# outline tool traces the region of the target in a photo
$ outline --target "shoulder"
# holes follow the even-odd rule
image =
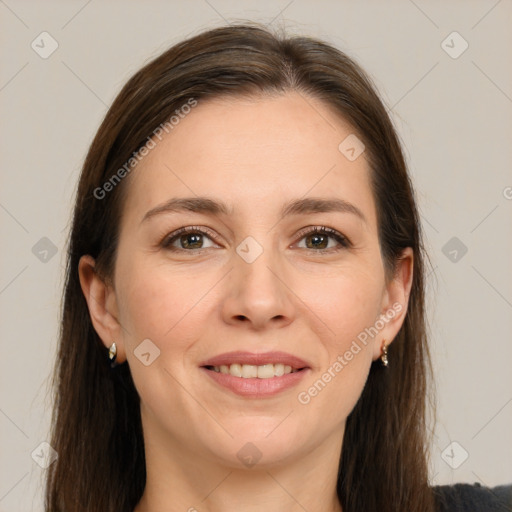
[[[485,487],[478,483],[471,484],[460,483],[452,485],[442,485],[432,487],[436,503],[436,512],[501,512],[512,511],[512,484],[493,487]]]

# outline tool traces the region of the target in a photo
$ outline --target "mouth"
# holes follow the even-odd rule
[[[201,363],[200,369],[210,380],[218,390],[230,392],[243,397],[260,399],[270,397],[298,385],[312,369],[307,362],[300,358],[284,352],[251,353],[247,352],[232,352],[219,355]]]
[[[209,365],[203,366],[208,370],[218,373],[227,374],[236,377],[246,379],[269,379],[285,375],[302,371],[306,369],[306,367],[297,368],[280,363],[273,363],[261,365],[254,365],[238,363],[227,365],[221,365],[217,366]]]
[[[234,363],[235,364],[217,366],[209,365],[201,366],[200,370],[210,379],[216,389],[222,392],[227,392],[248,399],[269,399],[285,391],[296,387],[311,372],[311,368],[307,367],[295,368],[289,365],[285,365],[280,363],[276,364],[251,365]]]

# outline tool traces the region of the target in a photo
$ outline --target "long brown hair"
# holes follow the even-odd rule
[[[58,459],[48,468],[45,503],[47,512],[132,512],[142,495],[146,479],[144,448],[138,396],[127,364],[109,367],[106,349],[92,325],[79,280],[78,265],[81,255],[89,254],[96,259],[96,272],[107,281],[112,280],[126,180],[121,180],[99,197],[98,190],[144,145],[157,128],[190,100],[219,96],[267,93],[276,94],[292,91],[322,100],[351,125],[366,147],[370,165],[372,190],[378,213],[378,233],[387,279],[392,277],[403,249],[410,246],[414,252],[414,275],[406,319],[389,350],[390,367],[385,369],[374,362],[360,399],[347,419],[336,490],[344,512],[386,511],[432,512],[433,500],[428,478],[428,410],[431,369],[424,306],[424,251],[421,239],[420,221],[401,146],[393,126],[370,78],[353,59],[334,47],[313,38],[280,36],[256,24],[247,23],[212,29],[177,44],[144,66],[127,82],[108,111],[90,147],[80,177],[69,244],[58,357],[55,367],[51,445],[58,453]]]

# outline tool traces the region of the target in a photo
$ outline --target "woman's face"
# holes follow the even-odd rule
[[[256,462],[261,465],[292,461],[326,445],[341,447],[345,421],[362,392],[372,361],[380,357],[382,340],[392,341],[404,319],[411,278],[412,260],[408,251],[396,279],[386,282],[378,241],[376,210],[370,187],[368,164],[359,142],[352,137],[340,145],[354,131],[320,101],[294,93],[279,96],[202,101],[149,151],[128,178],[113,285],[105,288],[104,314],[92,313],[94,325],[107,346],[116,340],[119,362],[127,360],[141,400],[141,413],[146,438],[155,440],[156,449],[221,462],[233,467]],[[259,371],[261,377],[283,373],[286,363],[303,370],[270,378],[243,378]],[[169,200],[189,198],[188,208],[170,207]],[[229,375],[204,366],[228,366]],[[190,233],[173,234],[183,227],[194,227]],[[259,363],[260,368],[235,366],[244,363]],[[216,203],[226,208],[199,208]],[[267,353],[259,360],[251,357]]]

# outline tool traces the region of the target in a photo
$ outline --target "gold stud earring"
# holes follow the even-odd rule
[[[111,367],[117,366],[116,365],[117,349],[116,344],[117,343],[113,342],[109,349],[109,351],[108,356],[111,363]]]
[[[388,367],[389,362],[388,359],[388,352],[386,344],[386,340],[383,340],[382,349],[382,353],[381,358],[382,364],[384,367]]]

